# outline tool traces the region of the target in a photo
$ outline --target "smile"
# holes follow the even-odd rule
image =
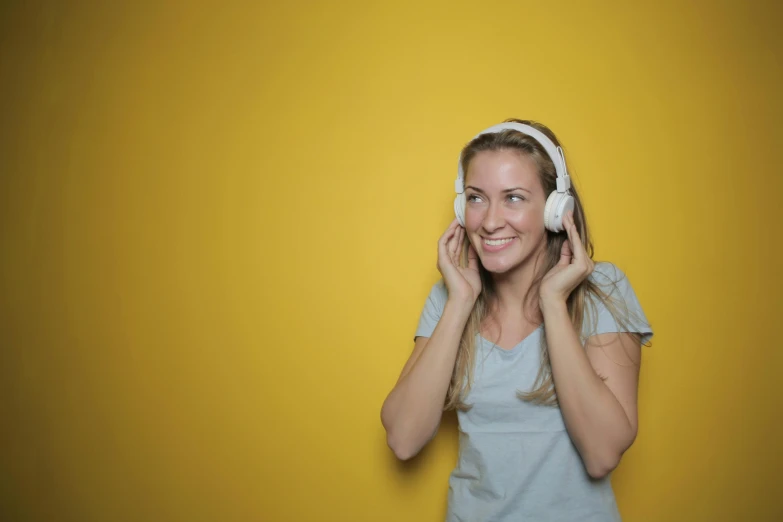
[[[494,253],[502,251],[509,247],[513,243],[516,238],[511,238],[497,239],[493,240],[484,238],[483,241],[483,246],[482,250],[486,253]]]
[[[512,241],[515,238],[506,238],[504,239],[493,240],[489,239],[484,239],[484,243],[487,245],[492,246],[499,246],[504,245]]]

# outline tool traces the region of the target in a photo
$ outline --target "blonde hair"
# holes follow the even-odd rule
[[[476,341],[482,324],[490,317],[491,307],[496,295],[493,280],[490,273],[479,263],[479,271],[482,283],[482,290],[475,304],[462,334],[451,381],[446,398],[445,408],[465,410],[470,408],[464,401],[472,385],[476,351]],[[545,196],[556,190],[556,172],[554,164],[542,146],[534,139],[515,130],[505,130],[500,132],[478,136],[463,148],[461,159],[463,171],[467,174],[470,161],[481,151],[515,150],[533,159],[537,167]],[[617,300],[587,277],[567,298],[567,308],[576,331],[582,333],[586,318],[591,326],[589,332],[595,332],[597,325],[597,301],[602,302],[624,330],[629,328],[631,313],[621,300]],[[557,399],[553,383],[551,367],[545,335],[542,331],[540,350],[540,365],[533,389],[528,391],[519,390],[517,395],[522,400],[544,405],[557,405]],[[525,302],[537,297],[537,293],[544,275],[559,261],[561,248],[568,235],[553,233],[547,230],[546,247],[542,262],[537,268],[532,285],[525,298]],[[577,191],[572,183],[571,192],[575,200],[574,221],[587,253],[592,260],[594,251],[582,204]],[[532,126],[543,133],[559,146],[559,142],[553,132],[543,124],[528,120],[508,119],[507,122],[516,122]],[[461,264],[466,267],[468,242],[466,240],[461,258]],[[616,285],[617,281],[609,281],[610,286]],[[581,338],[584,343],[589,333]]]

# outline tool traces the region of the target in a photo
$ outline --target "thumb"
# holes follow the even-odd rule
[[[569,240],[565,240],[561,248],[561,252],[559,262],[556,264],[559,266],[566,266],[570,264],[572,257],[572,253]]]

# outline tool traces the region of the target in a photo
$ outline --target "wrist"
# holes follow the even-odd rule
[[[541,295],[539,299],[539,305],[542,313],[544,316],[566,312],[567,314],[567,303],[565,299],[559,297],[549,296],[545,296]]]
[[[451,309],[455,310],[459,315],[464,316],[469,316],[473,308],[475,303],[475,299],[464,297],[450,296],[447,300],[445,307]]]

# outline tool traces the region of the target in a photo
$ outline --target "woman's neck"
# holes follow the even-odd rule
[[[524,311],[524,317],[529,320],[534,321],[540,320],[540,312],[538,304],[537,291],[530,293],[536,274],[536,270],[544,259],[539,259],[539,263],[532,257],[528,262],[521,264],[513,270],[502,274],[492,274],[494,286],[495,300],[492,307],[500,316],[504,316],[508,313],[514,314]]]

